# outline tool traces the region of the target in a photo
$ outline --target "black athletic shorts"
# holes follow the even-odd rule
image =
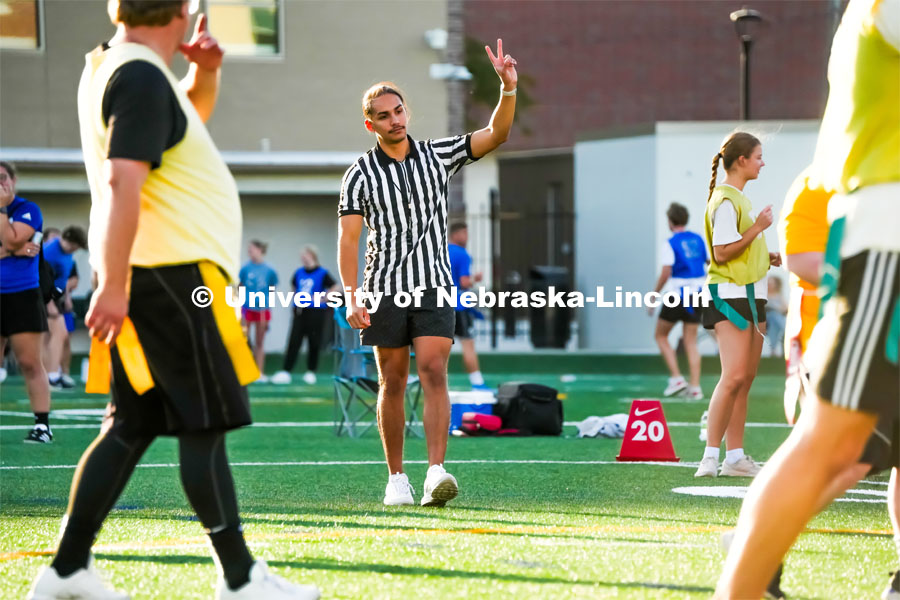
[[[671,307],[663,305],[659,314],[659,319],[669,322],[674,323],[681,321],[687,324],[698,324],[701,322],[703,306],[691,307],[691,312],[681,304],[677,306]]]
[[[894,418],[893,423],[880,419],[867,444],[858,462],[872,464],[870,474],[876,474],[895,467],[900,468],[900,420]]]
[[[868,250],[841,261],[838,289],[833,299],[826,304],[824,315],[813,332],[806,358],[812,381],[819,398],[839,407],[876,414],[879,418],[878,426],[886,435],[890,433],[900,411],[900,368],[888,359],[888,339],[900,296],[900,252]]]
[[[455,309],[449,302],[439,307],[438,302],[437,288],[424,290],[418,309],[412,301],[408,307],[397,307],[394,296],[383,296],[380,304],[376,312],[370,312],[370,327],[360,330],[360,337],[363,345],[379,347],[401,347],[410,345],[415,337],[431,336],[444,337],[453,340],[455,325]]]
[[[711,301],[708,306],[702,309],[701,318],[702,324],[705,329],[713,330],[718,322],[727,320],[727,317],[716,308]],[[752,315],[749,302],[747,298],[722,299],[733,308],[750,323],[752,323]],[[765,308],[767,300],[756,299],[757,319],[758,323],[762,323],[766,322],[766,315]]]
[[[115,345],[112,349],[112,379],[110,408],[108,414],[113,426],[133,435],[170,435],[209,430],[225,430],[250,424],[251,420],[247,390],[240,383],[211,307],[200,308],[192,302],[191,291],[200,286],[214,287],[205,281],[196,263],[149,268],[132,267],[129,314],[154,381],[154,387],[140,395],[132,388]]]
[[[474,325],[474,316],[472,312],[468,311],[455,311],[455,337],[462,339],[470,339],[474,337],[473,327]]]
[[[40,333],[48,331],[48,326],[46,306],[43,300],[40,287],[22,291],[0,294],[0,336],[7,337],[21,333]]]

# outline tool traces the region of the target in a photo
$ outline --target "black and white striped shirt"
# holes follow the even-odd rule
[[[363,291],[388,293],[452,286],[447,243],[448,211],[448,187],[450,178],[468,162],[476,160],[471,151],[471,134],[441,139],[418,141],[409,138],[410,150],[405,160],[399,162],[390,157],[377,145],[356,161],[346,172],[343,179],[338,211],[340,215],[362,214],[368,228]]]

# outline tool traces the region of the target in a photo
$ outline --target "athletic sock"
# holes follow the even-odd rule
[[[49,412],[34,412],[35,421],[35,425],[44,425],[49,431]]]
[[[61,377],[61,372],[62,371],[58,370],[53,372],[48,372],[48,377],[50,381],[58,381]]]
[[[406,474],[401,472],[397,472],[399,473],[389,475],[389,483],[395,483],[399,481],[408,481],[408,478]]]
[[[237,590],[249,581],[249,575],[254,561],[248,550],[240,524],[208,535],[222,569],[224,577],[230,590]]]
[[[731,464],[734,464],[741,460],[745,455],[742,447],[735,449],[726,451],[726,457],[725,461]]]
[[[704,451],[703,459],[711,457],[715,458],[718,462],[720,454],[720,447],[711,447],[707,446]]]
[[[471,385],[476,386],[484,385],[485,383],[482,373],[480,371],[476,371],[468,374]]]

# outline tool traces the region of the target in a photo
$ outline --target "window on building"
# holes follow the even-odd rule
[[[40,34],[40,0],[0,0],[0,49],[40,49],[42,41]]]
[[[281,55],[282,50],[280,35],[280,20],[282,16],[282,0],[206,0],[206,8],[212,33],[226,51],[226,55],[260,57]]]

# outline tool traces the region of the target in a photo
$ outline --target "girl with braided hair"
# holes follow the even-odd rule
[[[766,330],[765,313],[768,268],[780,265],[780,256],[767,250],[763,233],[773,222],[772,206],[767,206],[754,219],[750,201],[742,192],[748,181],[756,180],[763,165],[761,142],[750,133],[736,132],[728,137],[713,159],[710,189],[705,217],[705,236],[710,258],[706,292],[713,303],[703,311],[702,322],[705,329],[714,329],[718,340],[722,372],[709,404],[707,445],[695,477],[738,476],[755,476],[760,467],[742,450],[749,391],[756,374]],[[718,164],[721,159],[726,173],[724,183],[717,185]],[[726,442],[726,457],[719,472],[720,445],[724,437]]]

